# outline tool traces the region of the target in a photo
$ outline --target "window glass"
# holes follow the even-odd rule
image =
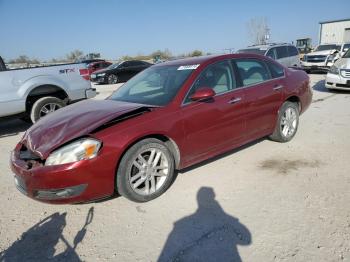
[[[295,48],[297,47],[292,46],[288,46],[288,50],[289,56],[298,56],[299,54],[297,49]]]
[[[277,55],[276,48],[273,48],[269,49],[269,50],[266,55],[266,56],[271,58],[275,60],[277,59]]]
[[[267,80],[271,78],[268,71],[264,63],[260,61],[253,59],[236,59],[235,62],[237,66],[239,75],[241,76],[243,86],[246,86],[256,84]]]
[[[223,61],[208,66],[200,75],[194,83],[185,101],[185,102],[189,102],[191,97],[195,92],[197,90],[204,87],[208,88],[212,88],[216,94],[221,94],[229,91],[237,87],[236,83],[236,79],[233,77],[230,64],[228,61]]]
[[[178,70],[179,66],[158,66],[154,67],[150,67],[138,74],[114,92],[109,99],[113,100],[144,104],[161,106],[166,105],[171,102],[194,69],[182,70]]]
[[[283,77],[284,75],[284,68],[281,66],[275,63],[269,62],[267,62],[269,68],[271,73],[272,78],[276,78]]]
[[[287,46],[281,46],[277,47],[277,59],[279,59],[283,58],[288,57],[288,55]]]

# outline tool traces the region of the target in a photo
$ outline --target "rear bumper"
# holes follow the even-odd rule
[[[89,88],[91,89],[87,89],[85,92],[87,100],[88,99],[92,98],[96,96],[96,89],[94,88]]]

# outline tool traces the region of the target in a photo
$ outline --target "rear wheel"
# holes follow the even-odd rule
[[[149,201],[158,197],[166,191],[170,186],[174,178],[174,159],[170,151],[162,141],[153,138],[149,138],[141,141],[132,146],[124,155],[121,161],[117,172],[116,181],[116,187],[119,193],[130,200],[137,202],[144,202]]]
[[[108,76],[108,84],[117,84],[118,83],[118,79],[117,75],[113,74],[112,74]]]
[[[275,129],[273,133],[270,137],[271,140],[279,142],[287,142],[291,140],[295,135],[297,131],[299,123],[299,113],[298,104],[287,101],[281,106],[281,107],[278,114],[278,117]]]
[[[31,121],[34,123],[40,119],[41,118],[65,106],[65,105],[64,101],[58,98],[54,97],[43,97],[39,99],[33,104],[33,105],[31,109],[30,116]]]

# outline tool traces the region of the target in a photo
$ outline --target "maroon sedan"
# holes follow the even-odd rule
[[[110,196],[117,192],[131,200],[139,202],[149,201],[159,196],[167,190],[175,177],[175,171],[192,165],[262,137],[269,136],[273,141],[286,142],[292,139],[297,132],[300,114],[304,112],[310,104],[312,95],[307,74],[301,71],[286,68],[266,57],[249,54],[226,55],[192,58],[157,64],[141,72],[112,94],[107,100],[97,101],[83,101],[61,109],[35,123],[25,134],[12,153],[11,165],[17,187],[23,193],[36,200],[53,203],[73,203],[96,200]]]

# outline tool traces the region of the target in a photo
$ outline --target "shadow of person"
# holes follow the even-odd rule
[[[6,250],[0,253],[0,261],[43,261],[49,260],[54,261],[81,261],[75,250],[77,246],[83,239],[86,233],[86,226],[91,223],[93,216],[93,206],[89,211],[83,228],[78,232],[74,240],[74,244],[72,247],[62,234],[65,226],[66,226],[66,213],[61,214],[59,213],[55,213],[47,217],[36,224],[24,233],[22,235],[20,239],[15,242]],[[64,251],[56,255],[56,251],[55,247],[60,240],[64,243],[66,247]]]
[[[159,257],[158,261],[241,261],[237,246],[240,245],[248,245],[252,242],[250,231],[236,218],[226,214],[219,204],[215,199],[215,194],[212,188],[206,187],[202,187],[197,194],[198,208],[195,213],[187,217],[181,219],[174,223],[174,227],[167,240]]]

